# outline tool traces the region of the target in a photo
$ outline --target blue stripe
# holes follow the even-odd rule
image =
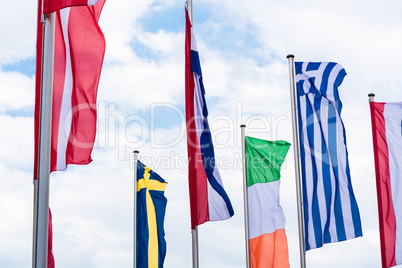
[[[148,248],[149,238],[148,219],[146,205],[146,189],[144,188],[137,192],[137,245],[136,249],[137,259],[137,267],[142,268],[148,268]]]
[[[322,79],[319,91],[326,99],[327,97],[328,83],[328,79],[332,70],[336,64],[331,62],[329,63],[328,63],[323,73]],[[331,90],[330,90],[331,92],[333,91]]]
[[[317,246],[322,244],[322,231],[320,210],[320,206],[318,197],[317,193],[318,179],[317,166],[315,153],[314,138],[315,140],[314,133],[314,112],[312,106],[313,106],[308,98],[306,98],[307,101],[306,106],[307,132],[309,151],[310,149],[310,155],[312,166],[313,185],[312,208],[312,219],[314,227],[314,233]]]
[[[315,71],[319,69],[321,65],[321,62],[310,62],[307,64],[306,71]],[[302,61],[301,64],[303,64]]]
[[[348,152],[346,144],[346,136],[345,129],[343,126],[343,136],[345,137],[344,144],[346,152],[346,172],[348,180],[348,186],[352,216],[353,223],[356,237],[359,237],[363,235],[362,232],[361,220],[359,211],[356,199],[354,193],[351,180],[349,164],[348,156]],[[341,122],[340,122],[344,127],[342,119]]]
[[[157,226],[158,246],[158,267],[161,268],[163,267],[164,260],[166,255],[166,244],[164,226],[165,213],[166,213],[167,200],[165,196],[163,191],[159,191],[149,190],[151,197],[154,204],[156,217]]]
[[[208,181],[211,186],[222,198],[226,204],[230,217],[234,215],[234,211],[230,200],[226,192],[222,186],[217,180],[213,174],[215,167],[216,169],[212,138],[208,122],[208,112],[205,97],[205,91],[202,79],[202,75],[200,61],[198,52],[191,50],[191,70],[199,75],[199,82],[201,89],[201,94],[202,98],[201,101],[203,117],[203,128],[202,132],[200,136],[200,148],[204,169],[206,173]]]
[[[322,140],[321,149],[322,147],[322,170],[323,176],[322,174],[325,198],[325,202],[327,214],[326,216],[327,220],[324,226],[323,235],[324,243],[328,243],[328,241],[331,241],[331,236],[329,230],[331,219],[331,205],[332,193],[331,174],[329,162],[329,154],[324,140]]]
[[[336,108],[338,112],[339,116],[341,114],[342,106],[342,102],[341,102],[339,97],[338,86],[342,83],[345,76],[346,76],[346,72],[343,68],[339,73],[334,83],[334,90],[333,94],[336,101],[335,104],[336,104]],[[345,135],[344,137],[346,137]],[[342,123],[342,120],[341,121]],[[343,123],[342,124],[343,126]],[[346,147],[346,144],[345,145]]]
[[[215,165],[214,149],[213,147],[212,138],[208,122],[207,115],[208,114],[207,107],[205,102],[204,93],[203,95],[203,113],[204,117],[203,122],[203,130],[200,136],[200,148],[204,169],[206,173],[209,182],[211,186],[222,198],[225,202],[230,216],[234,216],[234,211],[230,200],[227,194],[222,186],[213,175],[213,172],[216,166]]]
[[[191,71],[197,73],[201,78],[202,76],[201,67],[200,63],[199,54],[197,51],[191,50]]]
[[[335,197],[334,208],[336,217],[335,218],[338,240],[342,241],[346,239],[345,229],[343,217],[342,206],[340,194],[339,176],[338,165],[338,156],[337,147],[338,143],[337,138],[337,127],[336,112],[333,106],[329,102],[328,109],[328,144],[330,155],[330,159],[333,170],[335,177]]]
[[[324,134],[322,127],[324,127],[319,123],[326,118],[321,118],[321,112],[322,96],[319,94],[315,96],[314,107],[318,121],[317,123],[320,131],[320,137],[315,137],[321,139],[321,146],[320,150],[321,156],[321,161],[318,161],[321,166],[322,172],[321,176],[324,192],[324,196],[325,198],[324,203],[319,204],[326,207],[326,215],[322,215],[322,221],[325,217],[326,220],[323,225],[324,225],[324,230],[322,230],[322,236],[320,242],[321,243],[317,243],[317,247],[321,247],[325,243],[331,242],[331,236],[329,231],[331,219],[331,202],[332,196],[331,192],[332,188],[331,181],[331,174],[329,162],[329,157]],[[316,159],[316,161],[320,159]]]

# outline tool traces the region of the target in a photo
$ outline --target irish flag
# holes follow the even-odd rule
[[[285,217],[279,202],[280,173],[280,169],[291,144],[285,141],[268,141],[250,137],[245,137],[246,164],[248,213],[249,229],[250,260],[252,268],[267,267],[289,267],[288,247],[285,229]]]
[[[376,179],[379,217],[380,239],[381,245],[382,267],[386,268],[402,264],[402,172],[402,103],[388,103],[370,102],[371,115],[372,121],[373,140],[375,163]]]

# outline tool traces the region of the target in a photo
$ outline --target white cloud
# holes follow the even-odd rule
[[[15,62],[23,59],[35,57],[36,33],[37,7],[37,1],[10,1],[0,9],[0,23],[2,26],[0,29],[1,42],[0,43],[0,63],[1,65]]]
[[[32,77],[30,78],[23,74],[16,72],[5,72],[0,69],[0,113],[11,112],[16,110],[29,109],[33,110],[35,98],[34,90],[34,85],[35,81]]]

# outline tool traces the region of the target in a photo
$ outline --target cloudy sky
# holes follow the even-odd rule
[[[344,242],[332,244],[307,252],[307,267],[380,267],[379,234],[370,119],[367,94],[374,91],[377,101],[402,101],[402,22],[400,14],[402,3],[391,0],[375,1],[371,0],[305,1],[283,0],[194,0],[194,29],[200,54],[216,156],[225,188],[234,206],[235,216],[227,221],[203,224],[199,228],[200,267],[245,267],[241,155],[239,124],[246,123],[248,135],[271,140],[282,139],[292,142],[288,65],[286,55],[292,53],[297,61],[334,61],[343,65],[348,74],[340,88],[340,96],[343,103],[342,115],[346,130],[352,181],[362,220],[363,237]],[[53,215],[55,267],[132,267],[133,172],[131,151],[140,150],[140,159],[168,182],[165,194],[168,200],[165,228],[167,244],[165,267],[191,267],[191,234],[186,160],[187,156],[184,115],[184,37],[185,25],[184,0],[147,0],[141,1],[107,0],[99,22],[106,39],[106,52],[98,96],[98,128],[92,163],[86,166],[70,166],[66,172],[56,172],[51,175],[50,200]],[[33,193],[32,177],[33,163],[33,128],[36,20],[36,1],[8,1],[0,10],[0,154],[0,267],[31,267]],[[292,147],[282,168],[281,201],[287,220],[286,230],[288,237],[291,267],[299,267],[299,257],[293,153]]]

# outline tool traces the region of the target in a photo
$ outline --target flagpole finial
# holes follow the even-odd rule
[[[245,128],[247,126],[245,124],[241,124],[240,126],[241,128]]]
[[[287,58],[294,58],[294,55],[293,54],[289,54],[288,53]]]
[[[368,95],[370,103],[371,102],[375,101],[374,100],[375,94],[373,93],[369,93]]]
[[[133,152],[134,154],[138,154],[140,152],[138,150],[134,150]]]

